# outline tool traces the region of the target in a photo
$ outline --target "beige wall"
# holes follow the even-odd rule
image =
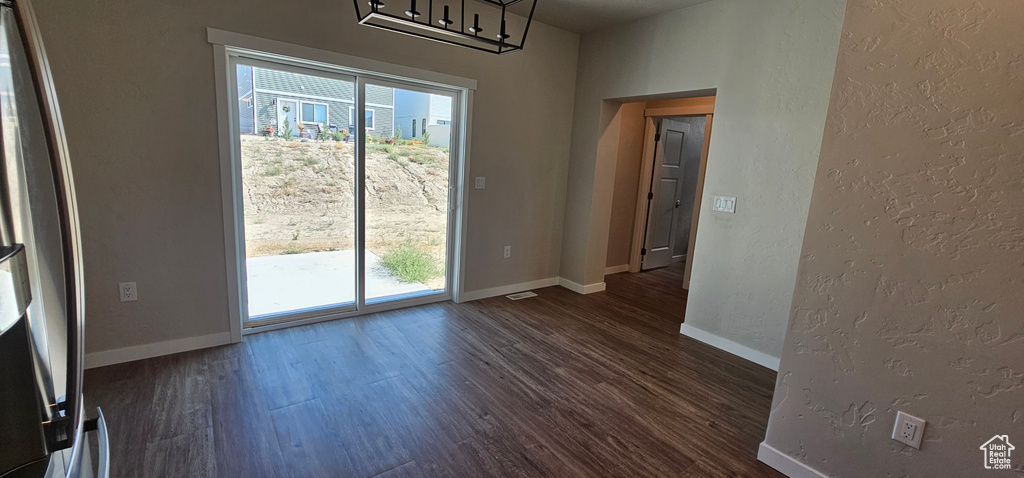
[[[1013,473],[983,470],[980,446],[996,434],[1007,434],[1019,450],[1010,456],[1019,474],[1024,464],[1024,338],[1024,72],[1024,10],[1018,0],[928,0],[894,1],[850,0],[795,293],[766,444],[830,476],[859,477],[1019,476]],[[927,420],[922,449],[916,451],[889,440],[897,409]]]
[[[631,245],[640,175],[646,119],[644,115],[646,102],[623,103],[619,111],[620,118],[615,168],[615,173],[606,261],[606,267],[614,267],[628,264]]]
[[[698,231],[686,322],[692,326],[777,358],[781,350],[818,155],[837,49],[845,0],[718,0],[583,36],[581,43],[561,257],[561,276],[582,284],[601,283],[606,262],[616,166],[615,155],[602,151],[597,145],[608,124],[608,100],[681,92],[718,89],[704,198],[704,209]],[[737,214],[711,213],[708,197],[718,194],[738,196]]]
[[[35,2],[64,114],[80,204],[85,260],[87,319],[86,349],[88,353],[228,332],[227,301],[213,54],[205,32],[210,27],[477,79],[470,176],[487,176],[487,190],[472,190],[468,207],[465,282],[469,291],[558,276],[568,149],[572,117],[578,43],[578,36],[535,22],[524,52],[500,57],[356,25],[352,2],[291,1],[142,2],[49,0]],[[138,281],[139,302],[120,304],[116,288],[119,281]],[[513,260],[502,260],[503,245],[512,245]]]

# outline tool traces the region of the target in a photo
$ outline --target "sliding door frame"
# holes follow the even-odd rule
[[[458,301],[464,288],[461,278],[464,271],[465,204],[469,194],[464,187],[468,162],[470,108],[476,81],[442,74],[212,29],[208,29],[208,37],[214,48],[221,160],[221,177],[224,220],[229,325],[233,342],[240,342],[241,335],[448,300]],[[354,106],[356,110],[355,167],[355,237],[356,293],[355,304],[323,307],[291,313],[278,314],[253,321],[248,316],[247,284],[241,166],[240,123],[237,108],[236,67],[238,63],[264,66],[280,70],[314,74],[355,83]],[[445,291],[367,304],[365,296],[365,137],[366,83],[450,96],[452,100],[452,137],[449,152],[449,185]]]
[[[332,304],[263,315],[256,321],[250,316],[248,310],[248,299],[245,225],[243,199],[239,194],[233,199],[237,203],[235,223],[240,230],[237,239],[239,277],[242,281],[239,288],[242,326],[244,330],[269,325],[284,323],[327,315],[351,314],[360,310],[358,291],[364,278],[358,271],[361,266],[361,254],[355,253],[355,267],[357,272],[354,276],[355,292],[355,299],[351,302]],[[263,59],[248,54],[229,52],[228,76],[230,84],[237,83],[237,69],[239,65],[305,75],[313,75],[333,80],[352,83],[357,105],[362,93],[358,89],[356,76],[317,68],[308,68],[297,64]],[[232,180],[237,186],[235,190],[242,191],[244,187],[241,171],[241,142],[233,146],[233,159],[236,163],[234,168],[237,172]],[[355,220],[352,232],[357,247],[360,234],[358,219],[363,206],[357,190],[353,191],[356,222]],[[240,136],[240,121],[232,121],[232,136]],[[359,159],[358,144],[353,152],[353,164],[358,169]],[[296,122],[301,121],[301,113],[296,110]],[[296,105],[300,105],[300,100],[293,100]],[[254,102],[256,93],[254,88]]]
[[[403,90],[448,97],[452,99],[452,137],[449,143],[449,166],[447,211],[445,278],[446,287],[443,300],[451,300],[456,298],[453,292],[457,267],[455,258],[459,250],[454,247],[462,241],[457,216],[460,199],[459,193],[462,189],[463,169],[454,159],[460,157],[462,149],[458,131],[459,127],[463,122],[460,105],[462,98],[457,89],[445,88],[421,84],[415,81],[388,79],[364,75],[357,77],[357,96],[365,101],[365,89],[368,84],[399,90]],[[358,181],[365,182],[365,162],[357,161]],[[358,291],[359,308],[365,308],[366,303],[365,291]],[[370,299],[372,303],[377,304],[388,297]],[[437,295],[429,293],[412,293],[418,296]],[[360,184],[360,193],[365,193],[365,184]],[[365,237],[362,237],[363,241],[360,247],[365,251]],[[363,217],[364,223],[360,226],[365,232],[365,217]],[[360,274],[365,274],[365,270],[361,267]],[[367,130],[362,129],[364,139]],[[359,119],[364,120],[365,112]],[[362,279],[357,284],[365,284]]]

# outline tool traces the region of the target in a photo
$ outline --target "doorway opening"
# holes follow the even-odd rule
[[[626,272],[650,272],[649,282],[656,283],[658,291],[669,291],[684,298],[689,285],[713,119],[715,97],[690,98],[623,103],[618,110],[619,134],[615,187],[606,274]]]
[[[451,299],[456,262],[455,245],[459,227],[457,209],[459,191],[463,89],[248,51],[229,51],[227,68],[234,119],[231,123],[236,191],[234,201],[242,326],[249,329],[311,322]],[[422,124],[415,139],[403,132],[396,110],[437,120],[437,124]]]
[[[694,211],[700,200],[697,196],[698,181],[702,178],[701,163],[704,137],[707,121],[706,116],[654,117],[655,139],[655,156],[651,165],[650,178],[640,257],[640,270],[645,271],[668,266],[675,263],[687,263],[691,233],[695,230]],[[688,282],[683,266],[684,282]]]

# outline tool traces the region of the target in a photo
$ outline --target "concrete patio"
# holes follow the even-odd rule
[[[247,258],[247,271],[249,316],[253,318],[272,314],[339,304],[355,303],[355,250],[338,251]],[[419,283],[404,283],[393,277],[380,264],[380,258],[366,250],[366,297],[368,301],[378,298],[407,294],[429,292],[429,287]]]

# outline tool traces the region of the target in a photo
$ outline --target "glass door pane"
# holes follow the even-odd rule
[[[249,321],[282,320],[310,310],[356,308],[355,221],[354,173],[355,165],[354,141],[350,134],[351,113],[355,100],[355,78],[342,77],[311,70],[240,58],[235,67],[237,81],[248,305]]]
[[[366,85],[365,234],[365,298],[368,303],[446,292],[448,287],[450,188],[451,169],[450,150],[454,101],[451,94],[426,90],[414,91],[372,82]]]

